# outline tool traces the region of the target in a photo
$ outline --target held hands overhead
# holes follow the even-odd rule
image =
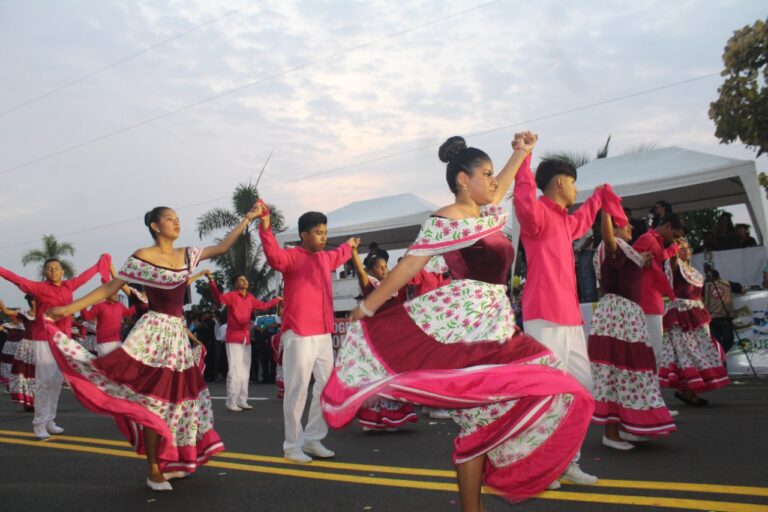
[[[532,152],[536,144],[538,139],[538,135],[533,133],[529,131],[524,132],[516,133],[513,138],[512,145],[513,150],[518,151],[523,151],[528,154]]]

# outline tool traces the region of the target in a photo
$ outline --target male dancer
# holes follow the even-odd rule
[[[222,294],[211,275],[210,271],[206,271],[212,297],[214,301],[227,306],[227,325],[225,343],[228,362],[226,408],[234,412],[240,412],[245,409],[253,409],[248,403],[248,388],[252,356],[251,342],[250,337],[252,312],[258,310],[267,310],[279,303],[282,299],[277,297],[266,303],[258,300],[248,292],[249,283],[245,275],[236,275],[233,281],[234,291]]]
[[[351,258],[351,251],[359,245],[359,238],[351,238],[332,251],[324,251],[327,239],[327,217],[319,212],[307,212],[300,217],[298,224],[302,245],[290,249],[280,248],[272,232],[268,207],[260,201],[258,209],[261,220],[259,233],[269,266],[283,274],[285,286],[284,293],[284,314],[282,320],[283,363],[285,387],[284,403],[285,440],[283,446],[285,457],[292,462],[307,463],[313,461],[307,454],[323,458],[331,458],[336,454],[321,443],[329,429],[321,412],[320,397],[333,369],[332,334],[334,323],[331,272]],[[305,406],[309,381],[314,374],[315,382],[306,430],[302,430],[301,417]]]
[[[135,309],[132,305],[129,309],[118,300],[118,295],[114,294],[105,301],[95,305],[88,309],[82,311],[81,315],[84,319],[89,321],[96,320],[96,350],[99,357],[106,355],[119,347],[122,342],[122,319],[135,315]]]
[[[528,266],[527,280],[522,298],[524,331],[547,347],[561,359],[567,372],[574,376],[586,388],[592,392],[593,384],[577,291],[574,256],[572,241],[581,237],[590,229],[598,211],[605,202],[611,202],[611,210],[620,209],[619,199],[605,186],[598,187],[589,199],[572,215],[566,210],[574,204],[577,191],[575,184],[577,176],[575,167],[567,161],[552,159],[542,161],[537,169],[535,180],[530,168],[530,156],[528,156],[516,177],[514,188],[514,208],[521,227],[521,239],[525,249]],[[595,484],[599,479],[582,471],[578,464],[579,454],[562,476],[576,484]],[[537,201],[536,186],[544,193]],[[554,481],[550,489],[560,488],[559,481]]]

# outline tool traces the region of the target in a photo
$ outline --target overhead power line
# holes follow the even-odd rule
[[[477,137],[504,130],[570,114],[629,99],[715,77],[720,76],[719,72],[704,75],[655,87],[560,111],[509,124],[467,134],[467,137]],[[434,149],[439,142],[437,142],[361,161],[308,174],[298,177],[271,184],[265,185],[262,189],[269,189],[296,182],[306,180],[344,170],[374,163],[429,149]],[[116,226],[136,222],[141,217],[132,217],[132,218],[61,234],[60,237],[71,236]],[[175,208],[177,210],[183,210],[228,199],[228,195],[185,205]],[[0,250],[4,250],[29,245],[37,242],[40,240],[33,240],[0,247]]]
[[[96,70],[85,74],[75,79],[65,83],[46,92],[1,111],[0,112],[0,117],[21,109],[38,101],[53,95],[72,86],[87,80],[103,72],[120,65],[144,54],[166,45],[187,35],[217,22],[241,11],[246,8],[258,2],[252,2],[210,20],[202,24],[194,26],[188,29],[137,52],[129,55]]]
[[[0,176],[16,170],[59,156],[149,124],[210,102],[236,93],[257,85],[289,74],[328,60],[337,58],[345,54],[357,51],[400,36],[411,32],[455,18],[500,2],[501,0],[495,0],[441,17],[419,25],[413,26],[329,55],[309,61],[268,76],[246,83],[223,92],[146,119],[133,124],[76,144],[4,169],[0,172]]]

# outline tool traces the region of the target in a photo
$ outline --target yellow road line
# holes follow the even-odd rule
[[[765,512],[765,505],[760,505],[703,500],[602,494],[558,491],[557,492],[545,491],[536,498],[570,501],[648,506],[696,510],[707,510],[715,512]],[[458,490],[455,483],[406,480],[330,473],[225,462],[213,460],[206,465],[213,467],[277,475],[369,485],[455,492]],[[42,442],[23,439],[0,437],[0,443],[11,444],[116,456],[130,458],[143,458],[130,451],[59,443],[55,441]],[[483,489],[487,494],[492,492],[488,489]]]
[[[602,479],[593,487],[673,491],[768,497],[768,487],[759,487],[677,482],[642,481]],[[373,465],[324,461],[316,459],[306,467],[391,474],[421,476],[455,479],[455,472],[451,470],[443,470]],[[295,465],[282,457],[266,456],[233,452],[221,452],[213,458],[229,459],[289,465]],[[57,435],[53,439],[60,441],[84,442],[99,445],[122,447],[130,446],[126,441],[119,441],[77,436]],[[0,429],[0,435],[6,435],[33,438],[34,434],[23,431],[4,430]],[[39,441],[33,442],[36,446]]]

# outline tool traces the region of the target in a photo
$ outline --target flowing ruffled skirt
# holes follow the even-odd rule
[[[670,303],[664,316],[664,332],[662,348],[662,360],[659,366],[659,379],[662,386],[697,392],[709,391],[726,386],[730,382],[723,362],[723,358],[718,342],[711,337],[709,325],[710,317],[700,300],[677,299]]]
[[[511,500],[525,499],[542,491],[562,474],[580,447],[594,409],[592,395],[572,377],[558,369],[562,364],[551,352],[533,339],[516,332],[505,287],[471,280],[460,280],[418,297],[402,305],[385,310],[373,317],[350,325],[346,338],[339,351],[334,370],[322,396],[324,414],[331,428],[340,428],[352,421],[360,409],[372,399],[378,398],[452,410],[460,432],[454,443],[453,460],[457,465],[487,454],[483,481]]]
[[[666,436],[677,428],[662,398],[656,371],[656,364],[643,312],[639,305],[619,295],[607,294],[600,301],[593,315],[588,343],[588,350],[594,385],[594,394],[596,403],[593,421],[598,424],[618,423],[622,430],[641,436]]]
[[[84,406],[97,413],[112,416],[121,431],[140,455],[145,453],[143,428],[151,428],[159,434],[158,458],[161,471],[177,471],[194,472],[197,467],[207,462],[212,455],[223,450],[224,446],[214,428],[210,396],[203,378],[204,351],[202,345],[192,350],[182,319],[151,311],[141,317],[121,347],[100,358],[95,357],[80,344],[49,325],[50,342],[53,354],[77,397]]]
[[[10,380],[11,372],[15,355],[19,342],[17,341],[6,341],[3,345],[2,352],[0,352],[0,384],[8,384]]]
[[[29,410],[34,408],[35,398],[35,366],[36,360],[34,347],[34,343],[42,343],[25,339],[22,339],[18,344],[15,352],[8,384],[9,392],[12,400]]]

